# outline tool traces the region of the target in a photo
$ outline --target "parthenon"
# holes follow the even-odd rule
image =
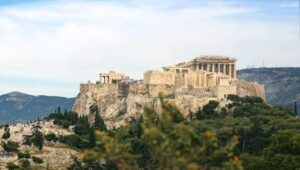
[[[170,68],[175,67],[188,68],[192,70],[199,71],[213,72],[218,73],[222,73],[232,79],[236,79],[236,59],[227,57],[215,56],[200,56],[202,57],[198,57],[188,62],[181,63],[177,64],[174,66],[164,67],[164,70],[168,70]]]
[[[163,67],[163,71],[149,71],[144,73],[144,84],[165,84],[174,85],[178,88],[190,87],[197,88],[213,87],[218,86],[228,85],[236,79],[236,60],[227,57],[211,56],[201,56],[190,61],[181,63],[174,65]]]

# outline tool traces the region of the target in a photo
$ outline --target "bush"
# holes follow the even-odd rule
[[[23,170],[24,169],[27,170],[25,169],[30,169],[30,162],[27,160],[22,160],[20,164],[21,164]]]
[[[18,154],[18,159],[29,159],[31,156],[28,152],[24,153],[20,152]]]
[[[60,136],[59,141],[62,143],[64,143],[70,146],[72,146],[80,149],[84,148],[88,148],[89,144],[88,140],[85,140],[80,137],[81,136],[75,135],[70,135],[66,136]]]
[[[262,98],[254,96],[248,96],[244,97],[245,102],[251,104],[251,105],[258,104],[262,104],[264,102]]]
[[[227,97],[227,99],[233,102],[233,103],[237,103],[241,102],[241,97],[237,96],[238,95],[229,94]]]
[[[58,137],[53,133],[51,133],[46,135],[45,134],[45,139],[46,141],[50,141],[57,142],[58,141]]]
[[[7,163],[6,168],[9,170],[21,170],[21,167],[17,165],[12,162],[8,162],[10,163]]]
[[[218,107],[219,103],[220,102],[214,101],[209,101],[209,103],[208,104],[203,106],[203,112],[206,114],[213,114],[215,109]]]
[[[19,144],[17,142],[9,141],[6,143],[4,143],[3,141],[2,146],[4,150],[4,151],[9,152],[17,152],[19,147]]]
[[[32,157],[32,161],[37,164],[42,164],[43,163],[43,159],[33,156]]]

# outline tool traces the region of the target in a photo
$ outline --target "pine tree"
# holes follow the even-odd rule
[[[294,111],[296,116],[298,116],[297,106],[297,102],[295,102],[294,105]]]
[[[97,130],[98,129],[102,131],[106,131],[106,126],[103,119],[101,118],[103,117],[100,117],[98,109],[97,108],[95,115],[95,119],[94,126]]]
[[[61,113],[61,110],[59,105],[58,108],[58,113]]]
[[[94,148],[96,146],[95,131],[93,127],[91,129],[90,127],[89,141],[89,146],[90,148]]]
[[[5,125],[4,133],[2,137],[4,140],[5,138],[5,140],[10,138],[10,129],[8,124]]]
[[[40,131],[41,128],[39,124],[37,124],[33,126],[32,131],[32,143],[36,146],[37,146],[39,150],[42,150],[44,142],[44,137],[42,133]]]

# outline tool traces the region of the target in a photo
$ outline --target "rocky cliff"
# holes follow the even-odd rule
[[[130,94],[126,97],[121,97],[115,94],[105,95],[100,95],[91,91],[87,91],[81,93],[78,95],[74,105],[73,110],[82,115],[89,115],[91,119],[92,117],[89,111],[89,107],[94,104],[97,104],[98,108],[99,108],[103,118],[109,128],[117,127],[123,124],[128,120],[140,117],[145,107],[154,108],[158,113],[160,108],[160,102],[157,96],[152,96],[145,94]],[[167,101],[174,104],[178,106],[181,111],[187,116],[189,113],[189,111],[196,112],[198,108],[209,102],[209,98],[199,98],[191,96],[181,96],[174,98],[166,98]]]
[[[264,98],[264,91],[263,86],[257,84],[244,81],[235,81],[232,85],[207,88],[178,88],[168,85],[148,85],[136,83],[137,84],[104,84],[100,83],[96,84],[92,83],[82,84],[80,88],[80,92],[77,97],[74,105],[73,110],[81,115],[88,115],[92,121],[93,116],[90,112],[90,107],[95,104],[97,105],[106,124],[110,128],[117,127],[125,123],[125,121],[135,118],[140,117],[143,112],[145,107],[153,108],[158,113],[160,113],[160,102],[158,96],[159,92],[163,92],[165,100],[177,106],[186,118],[191,112],[196,112],[211,100],[219,100],[221,108],[227,103],[226,98],[227,94],[237,94],[241,96],[252,95]]]

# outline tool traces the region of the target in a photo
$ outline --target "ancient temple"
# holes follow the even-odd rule
[[[174,85],[179,88],[184,87],[191,87],[195,88],[212,87],[219,86],[228,85],[236,79],[236,60],[231,58],[226,57],[212,56],[202,56],[189,61],[166,67],[163,67],[163,71],[148,71],[144,73],[144,84],[156,84],[161,85],[163,84]]]

